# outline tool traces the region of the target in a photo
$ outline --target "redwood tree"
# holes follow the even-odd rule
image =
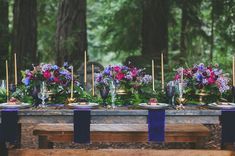
[[[12,49],[13,53],[17,53],[18,68],[21,69],[29,68],[33,64],[37,63],[37,0],[15,0],[14,3],[14,7],[13,34],[13,40]]]
[[[87,46],[86,17],[86,0],[61,0],[59,6],[59,8],[57,20],[56,41],[56,48],[55,46],[57,58],[56,61],[58,65],[62,65],[65,61],[67,61],[77,67],[83,62],[84,55],[84,51],[87,50]]]
[[[0,77],[1,79],[5,78],[5,65],[4,63],[5,61],[8,57],[9,39],[9,31],[8,26],[9,22],[8,17],[8,0],[0,0],[0,70]]]
[[[159,59],[162,52],[164,52],[166,61],[167,61],[168,47],[168,6],[168,0],[146,0],[144,1],[143,2],[143,10],[142,31],[142,54],[143,56],[147,56],[147,58],[155,58]]]

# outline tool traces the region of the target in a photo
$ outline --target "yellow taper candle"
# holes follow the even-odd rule
[[[94,65],[92,63],[92,96],[96,95],[95,94],[94,80]]]
[[[181,83],[183,83],[183,70],[184,70],[182,66],[181,71]]]
[[[6,92],[7,100],[8,102],[9,90],[9,82],[8,69],[8,62],[6,59]]]
[[[235,56],[233,56],[233,85],[235,88]]]
[[[74,88],[73,84],[74,86],[73,80],[74,82],[73,76],[74,78],[73,67],[72,65],[71,72],[71,100],[73,97],[73,86]]]
[[[18,82],[17,77],[17,62],[16,53],[14,53],[14,65],[15,79],[15,86],[17,86],[17,80]]]
[[[161,66],[162,80],[162,91],[164,91],[164,61],[163,58],[164,60],[163,53],[161,53],[161,54]]]
[[[155,72],[154,68],[155,70],[154,64],[154,60],[152,60],[152,88],[154,92],[155,90],[155,80],[154,82],[155,78]]]
[[[84,85],[86,85],[87,79],[87,54],[85,50],[84,57]]]

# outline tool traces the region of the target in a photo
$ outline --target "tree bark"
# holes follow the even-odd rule
[[[159,60],[160,60],[160,55],[163,51],[164,55],[165,62],[167,62],[168,48],[168,11],[169,9],[168,0],[147,0],[143,1],[143,10],[142,31],[142,55],[148,58],[155,58]]]
[[[87,51],[87,47],[86,16],[86,0],[61,0],[59,7],[59,10],[57,20],[56,40],[55,46],[57,58],[56,61],[58,65],[62,65],[63,63],[67,61],[77,67],[83,62],[84,58],[84,52]]]
[[[8,0],[0,0],[0,70],[0,79],[5,79],[5,61],[8,57],[9,41],[9,31],[8,24],[9,26],[8,13]]]
[[[182,6],[181,11],[182,9],[181,23],[181,27],[180,44],[180,53],[181,57],[182,57],[186,58],[187,56],[187,35],[189,32],[189,21],[190,23],[189,15],[189,11],[187,7],[188,6],[187,1],[188,0],[183,0],[182,2]],[[183,61],[185,60],[181,60],[182,61],[181,63],[185,62]]]
[[[212,62],[213,61],[213,57],[214,43],[214,12],[215,4],[214,0],[212,0],[211,3],[211,8],[212,6],[211,13],[211,40],[210,55],[210,61]]]
[[[28,68],[32,67],[32,64],[37,64],[37,0],[15,0],[14,3],[14,9],[13,14],[14,12],[13,27],[13,35],[12,52],[17,54],[17,57],[18,71]]]

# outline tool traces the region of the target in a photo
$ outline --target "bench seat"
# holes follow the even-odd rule
[[[90,130],[91,132],[91,142],[101,142],[105,143],[116,142],[145,142],[145,144],[148,140],[148,124],[91,124]],[[165,130],[165,142],[189,142],[193,143],[200,142],[204,137],[209,136],[210,132],[208,128],[201,124],[167,124]],[[64,124],[58,123],[60,124],[38,124],[34,129],[33,134],[39,136],[39,148],[48,148],[48,144],[58,142],[73,142],[73,124]]]

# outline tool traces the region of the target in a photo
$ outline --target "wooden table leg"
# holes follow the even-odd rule
[[[38,139],[39,149],[53,149],[53,143],[48,141],[48,137],[46,136],[39,136]]]
[[[222,143],[221,145],[221,149],[224,150],[235,150],[234,145],[234,143]]]

